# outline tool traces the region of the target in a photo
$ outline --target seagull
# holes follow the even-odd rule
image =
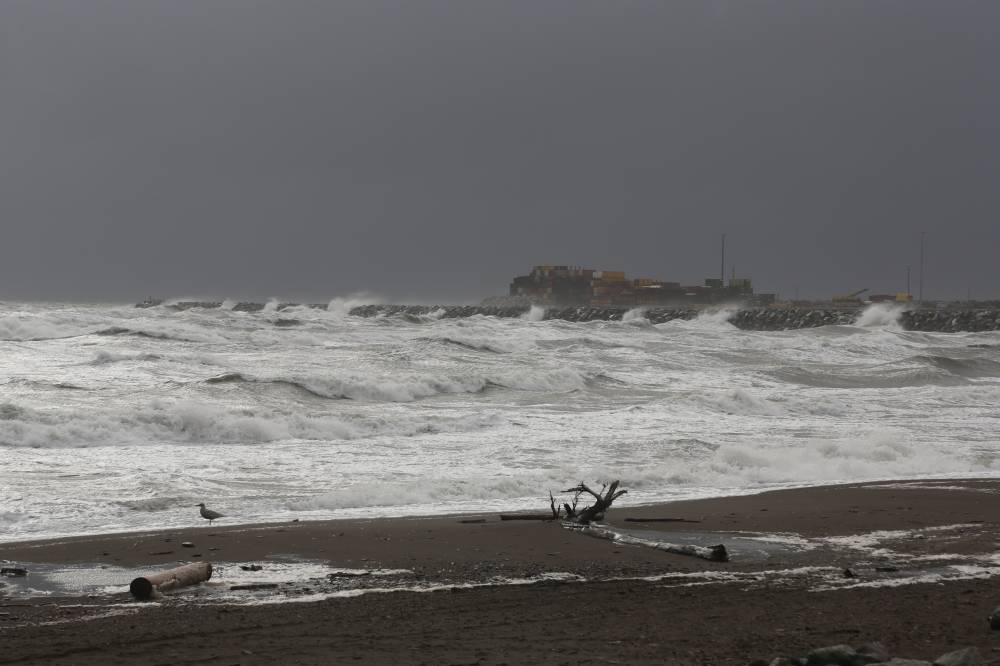
[[[209,509],[208,510],[203,502],[195,506],[200,507],[200,514],[202,518],[209,520],[210,526],[213,520],[224,517],[224,514]]]

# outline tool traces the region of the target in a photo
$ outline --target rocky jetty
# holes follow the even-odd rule
[[[446,306],[440,305],[433,306],[417,305],[366,305],[353,308],[349,311],[349,315],[364,317],[387,316],[433,317],[438,318],[461,318],[479,315],[507,318],[520,317],[529,311],[530,307],[520,306],[482,306],[464,305],[460,306],[450,305]]]
[[[915,310],[903,312],[901,316],[901,324],[904,329],[909,330],[935,332],[976,332],[1000,330],[1000,309],[957,309],[955,310]]]
[[[849,325],[858,322],[864,310],[857,308],[743,308],[730,312],[728,322],[741,330],[770,331],[810,328],[831,325]],[[419,319],[429,317],[445,319],[479,316],[510,318],[525,317],[533,308],[524,302],[495,299],[494,304],[472,305],[365,305],[352,308],[348,314],[361,317],[394,316]],[[932,332],[971,332],[1000,330],[1000,308],[963,309],[950,308],[946,309],[917,309],[905,310],[898,314],[899,325],[905,330]],[[691,320],[709,311],[703,309],[684,307],[659,307],[641,308],[580,306],[540,308],[532,319],[582,322],[593,321],[618,321],[630,318],[645,318],[655,325],[677,319]],[[279,311],[298,306],[325,310],[326,304],[271,303],[241,302],[226,307],[234,311],[257,312],[269,309]],[[148,299],[135,307],[162,307],[177,310],[221,308],[224,303],[192,301],[166,303]]]
[[[731,324],[743,330],[757,330],[761,331],[811,328],[829,325],[845,325],[854,324],[860,312],[856,309],[775,309],[761,308],[740,310],[732,314],[728,319]]]
[[[757,660],[750,662],[749,666],[999,666],[1000,660],[986,660],[976,648],[965,648],[953,651],[940,656],[932,661],[927,660],[897,657],[892,656],[881,643],[873,642],[856,649],[848,645],[840,645],[818,648],[805,655],[793,657],[778,657],[771,660]]]
[[[150,299],[136,304],[136,308],[162,307],[173,310],[182,311],[193,309],[219,309],[224,307],[229,310],[241,312],[259,312],[269,308],[280,311],[293,307],[307,307],[315,309],[327,309],[327,304],[303,304],[291,302],[274,303],[248,302],[238,302],[230,306],[224,302],[214,301],[185,301],[165,302],[161,300]]]

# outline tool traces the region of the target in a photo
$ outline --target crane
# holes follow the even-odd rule
[[[869,290],[868,287],[848,294],[844,294],[834,295],[832,299],[833,302],[848,303],[857,303],[862,300],[858,297]]]

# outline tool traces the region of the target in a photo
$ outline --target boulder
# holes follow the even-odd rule
[[[857,653],[854,648],[848,645],[836,645],[832,646],[819,648],[813,650],[807,655],[806,666],[855,666],[857,662]]]
[[[857,650],[859,658],[866,660],[858,663],[869,664],[875,664],[891,660],[891,655],[881,642],[875,641],[864,645]]]
[[[997,607],[988,618],[990,624],[990,628],[994,630],[1000,630],[1000,607]]]
[[[934,666],[983,666],[984,662],[977,648],[973,647],[969,647],[944,654],[934,661]]]

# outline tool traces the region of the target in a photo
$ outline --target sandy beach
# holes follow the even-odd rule
[[[609,530],[642,546],[595,538],[552,522],[499,520],[498,514],[233,526],[193,524],[191,529],[0,544],[0,562],[29,570],[27,577],[0,579],[0,663],[373,663],[481,664],[569,663],[745,664],[832,644],[882,641],[894,655],[930,659],[957,647],[974,646],[990,659],[1000,656],[1000,632],[991,632],[985,617],[1000,603],[1000,559],[997,554],[1000,481],[950,480],[822,487],[639,507],[615,507],[606,518]],[[211,582],[169,594],[154,602],[135,602],[127,594],[127,580],[137,575],[205,559],[217,567]],[[653,546],[665,543],[727,546],[732,560],[722,563],[666,552]]]

